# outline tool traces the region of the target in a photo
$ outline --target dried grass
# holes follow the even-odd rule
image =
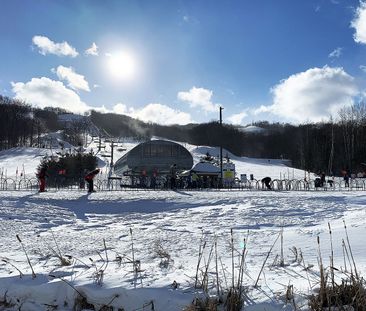
[[[207,298],[195,298],[193,302],[188,306],[183,309],[183,311],[217,311],[218,304],[219,304],[215,298],[205,297]]]
[[[73,311],[93,310],[95,310],[95,308],[93,304],[91,304],[88,302],[86,297],[79,295],[78,295],[75,300],[74,307],[73,306]]]
[[[344,254],[344,263],[346,263],[346,259],[345,255],[347,252],[347,257],[351,270],[350,274],[346,271],[342,273],[340,283],[335,282],[335,272],[342,272],[334,266],[332,235],[330,224],[328,224],[329,229],[331,249],[330,266],[330,271],[328,271],[324,268],[320,251],[320,241],[318,236],[320,273],[320,285],[319,292],[309,297],[309,303],[310,310],[317,311],[323,311],[325,307],[330,310],[349,310],[366,311],[366,284],[364,279],[359,276],[353,256],[345,222],[344,221],[344,226],[347,244],[343,242],[343,247],[346,251]]]
[[[342,280],[340,284],[335,283],[334,286],[329,282],[327,277],[324,282],[323,288],[320,288],[319,293],[315,295],[312,295],[309,299],[309,304],[310,310],[321,311],[325,308],[336,308],[336,310],[344,310],[351,307],[355,310],[360,311],[366,311],[366,293],[365,282],[362,278],[358,279],[352,276],[350,276]]]
[[[0,310],[5,310],[15,307],[15,304],[10,301],[8,301],[7,294],[7,290],[4,294],[4,296],[2,300],[0,300]]]
[[[159,267],[162,268],[166,269],[174,262],[171,258],[171,256],[164,246],[162,240],[159,239],[154,242],[153,249],[153,253],[155,257],[160,258],[160,260]]]

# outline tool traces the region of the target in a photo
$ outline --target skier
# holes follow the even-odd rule
[[[158,173],[158,170],[155,168],[153,171],[151,178],[150,184],[150,188],[151,188],[155,189],[156,187],[156,181]]]
[[[347,171],[346,172],[344,176],[345,186],[345,187],[349,187],[349,175]]]
[[[332,179],[329,179],[328,178],[327,183],[330,185],[328,186],[332,188],[334,184],[334,179],[332,176]]]
[[[194,172],[192,172],[191,177],[191,182],[192,188],[197,188],[198,184],[199,176]]]
[[[271,190],[271,184],[270,186],[271,179],[270,177],[266,177],[261,180],[262,184],[262,188],[264,184],[266,186],[268,190]]]
[[[318,188],[322,187],[322,183],[320,178],[318,176],[316,179],[315,177],[314,184],[315,188]]]
[[[320,176],[320,187],[324,187],[325,185],[326,180],[326,176],[324,172],[322,172]]]
[[[171,184],[170,182],[171,189],[176,189],[176,178],[177,168],[176,164],[173,164],[170,168],[170,180]]]
[[[47,165],[44,165],[40,170],[37,175],[37,176],[39,180],[39,192],[45,192],[45,188],[46,184],[45,180],[47,176],[48,177],[47,171],[48,167]]]
[[[100,171],[100,169],[98,168],[94,170],[87,173],[84,179],[87,181],[88,185],[88,193],[95,192],[94,188],[94,181],[93,183],[94,178]]]

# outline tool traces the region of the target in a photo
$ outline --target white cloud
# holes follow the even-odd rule
[[[354,38],[355,42],[362,44],[366,44],[366,2],[364,1],[360,1],[360,6],[357,8],[355,16],[351,23],[351,27],[355,29]]]
[[[165,105],[157,103],[151,103],[140,109],[128,108],[125,104],[119,103],[113,107],[113,112],[130,116],[130,117],[138,119],[144,122],[151,122],[160,124],[165,125],[177,124],[182,125],[187,124],[193,122],[191,118],[190,114],[177,110],[171,108]]]
[[[364,72],[366,72],[366,66],[364,65],[360,65],[359,68]]]
[[[187,113],[177,110],[171,108],[165,105],[157,103],[151,103],[139,110],[134,112],[134,115],[139,119],[143,121],[149,121],[167,125],[168,124],[187,124],[192,122],[191,116]]]
[[[57,107],[62,108],[74,113],[84,113],[92,109],[104,113],[110,112],[127,115],[145,122],[152,122],[165,125],[174,124],[179,124],[183,125],[193,122],[191,118],[190,114],[180,111],[158,103],[151,103],[140,109],[128,108],[124,103],[118,103],[110,110],[104,106],[98,107],[91,107],[86,104],[80,99],[79,95],[72,90],[67,88],[62,82],[53,80],[45,77],[33,78],[29,81],[25,83],[21,82],[11,82],[12,90],[16,99],[22,100],[31,105],[38,108],[53,107]]]
[[[207,112],[215,112],[219,109],[219,105],[218,104],[214,104],[211,99],[213,94],[214,93],[210,90],[205,89],[203,88],[199,88],[193,87],[187,92],[179,92],[177,96],[179,100],[189,103],[189,104],[191,108],[195,108],[197,107]]]
[[[52,69],[52,72],[56,73],[59,79],[67,82],[69,87],[75,90],[79,90],[90,91],[89,85],[87,81],[85,80],[84,76],[76,73],[72,67],[65,67],[61,65],[56,68],[58,69]]]
[[[311,68],[306,71],[292,75],[275,86],[271,91],[273,95],[273,105],[269,106],[262,106],[253,113],[257,114],[270,112],[291,122],[308,122],[306,121],[318,122],[327,119],[332,115],[336,115],[339,109],[353,104],[354,98],[359,92],[353,77],[349,75],[341,68],[333,68],[326,66],[322,68]]]
[[[244,118],[248,116],[248,115],[247,111],[242,111],[242,112],[235,114],[232,115],[227,118],[227,120],[231,123],[235,125],[237,125],[241,124]]]
[[[33,44],[37,46],[39,49],[39,53],[43,55],[50,54],[54,54],[60,56],[68,56],[75,57],[79,54],[78,53],[75,48],[74,48],[65,41],[61,43],[56,43],[44,36],[34,36],[32,40]]]
[[[100,113],[112,113],[114,112],[109,109],[104,106],[106,105],[103,105],[99,107],[94,107],[91,109]]]
[[[344,48],[338,47],[332,51],[328,56],[330,58],[338,58],[342,55],[343,49]]]
[[[113,108],[113,112],[117,114],[128,114],[127,106],[125,104],[121,103],[117,103]]]
[[[254,115],[258,115],[266,113],[270,113],[271,111],[271,107],[273,106],[269,106],[261,105],[260,107],[253,109],[252,109],[251,113]]]
[[[85,53],[86,55],[97,56],[99,55],[98,51],[98,47],[95,42],[93,42],[91,47],[86,50],[85,49]]]
[[[33,78],[29,81],[25,83],[21,82],[11,82],[12,90],[15,94],[15,98],[22,100],[32,105],[40,108],[51,107],[59,107],[75,113],[83,113],[90,109],[80,98],[77,93],[65,87],[65,85],[61,82],[52,80],[46,77],[39,78]]]

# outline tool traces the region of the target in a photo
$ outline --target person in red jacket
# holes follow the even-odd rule
[[[48,169],[47,165],[44,165],[39,171],[37,175],[37,176],[39,180],[39,192],[45,192],[46,181],[45,180],[48,175],[47,173],[47,169]]]
[[[89,172],[85,175],[84,179],[87,181],[88,185],[88,193],[95,192],[94,188],[94,184],[93,182],[94,178],[100,171],[100,169],[96,169],[94,170]]]

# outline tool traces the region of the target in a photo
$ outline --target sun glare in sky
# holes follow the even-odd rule
[[[136,60],[133,54],[129,52],[123,51],[124,52],[119,52],[108,55],[108,68],[113,77],[123,80],[131,80],[135,77],[137,68]]]

